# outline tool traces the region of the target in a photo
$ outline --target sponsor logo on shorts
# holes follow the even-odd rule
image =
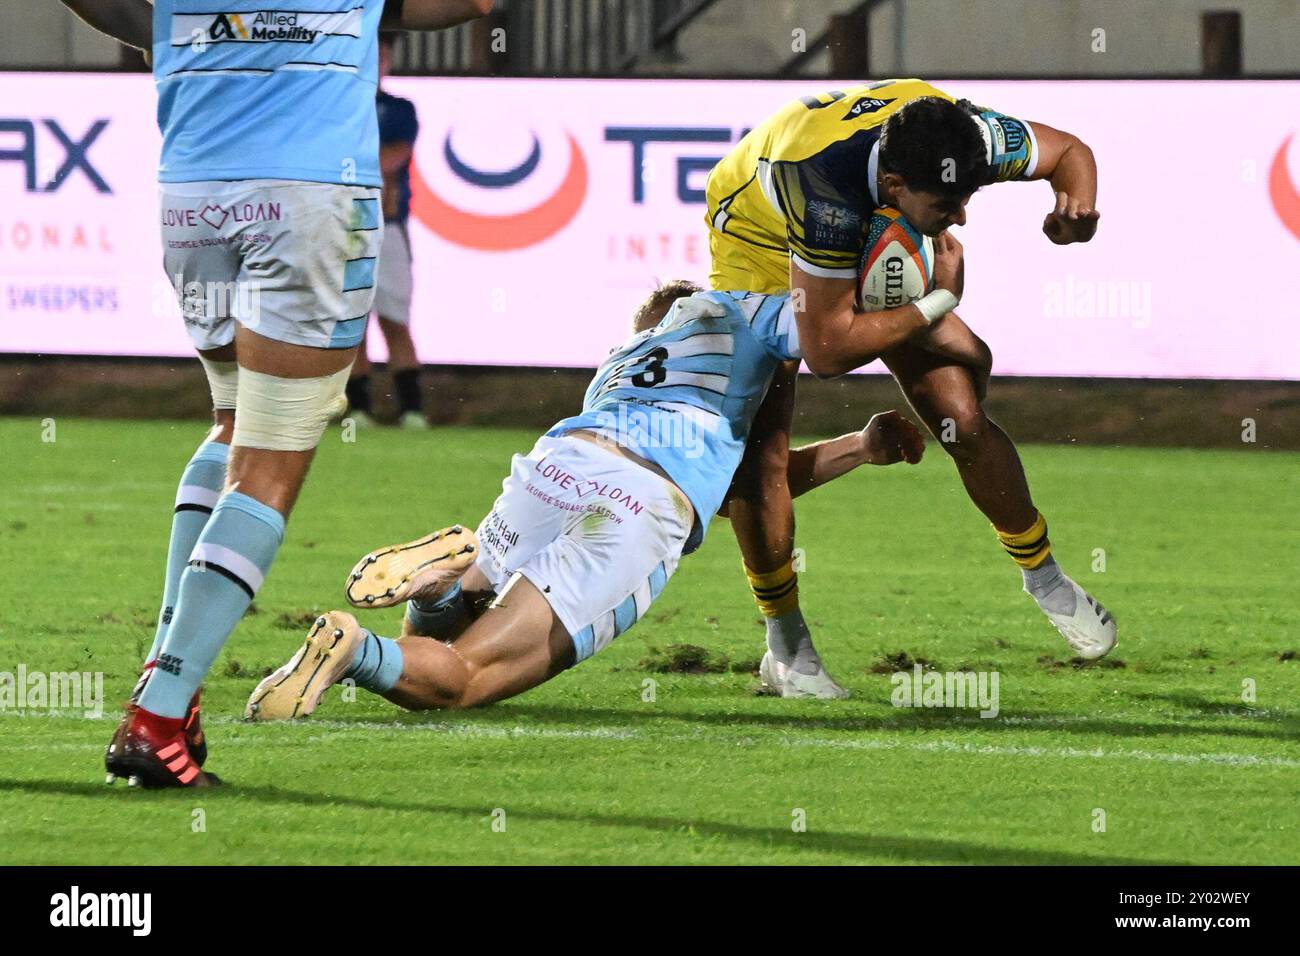
[[[606,498],[633,514],[638,515],[643,511],[643,504],[630,493],[618,485],[591,479],[584,479],[550,462],[542,462],[536,472],[538,477],[567,491],[573,491],[580,498],[585,498],[590,495]]]
[[[161,223],[164,228],[197,228],[204,224],[219,231],[227,222],[237,225],[283,221],[284,217],[281,202],[248,201],[224,206],[210,202],[200,207],[168,206],[162,210]]]
[[[498,512],[494,510],[483,523],[478,533],[481,546],[494,551],[500,556],[504,558],[513,547],[517,545],[520,539],[519,532],[511,527]]]
[[[363,9],[358,7],[344,12],[320,12],[275,10],[182,14],[173,14],[171,44],[175,46],[185,46],[200,40],[214,43],[229,42],[284,42],[310,44],[322,36],[341,36],[360,37]]]
[[[608,506],[600,503],[572,501],[549,494],[541,488],[529,482],[525,486],[526,492],[543,503],[558,510],[607,518],[618,524],[623,524],[624,517]]]

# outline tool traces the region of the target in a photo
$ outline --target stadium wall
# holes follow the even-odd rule
[[[986,404],[991,414],[1019,442],[1167,447],[1300,449],[1300,382],[1160,381],[1137,379],[1067,379],[994,377]],[[203,421],[211,414],[206,381],[197,360],[10,356],[0,356],[0,414],[58,418],[76,416]],[[436,424],[544,429],[579,408],[591,371],[566,369],[427,366],[424,377],[428,414]],[[807,375],[801,378],[795,429],[801,436],[829,436],[861,428],[875,411],[906,407],[891,378],[870,373],[824,382]],[[377,368],[373,385],[376,415],[382,422],[395,416],[396,408],[385,369]]]

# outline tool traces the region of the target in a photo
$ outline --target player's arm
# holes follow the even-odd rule
[[[875,414],[862,430],[793,449],[789,453],[788,483],[793,499],[838,478],[864,464],[883,466],[903,461],[913,465],[921,460],[925,446],[924,437],[917,427],[895,410]]]
[[[493,0],[387,0],[381,25],[386,29],[434,30],[452,27],[487,15],[493,9]]]
[[[855,278],[823,277],[808,273],[792,261],[790,267],[792,307],[795,315],[803,358],[809,369],[820,378],[836,377],[869,363],[891,348],[932,331],[931,326],[956,306],[962,291],[962,246],[946,231],[935,239],[934,291],[916,302],[900,308],[875,312],[857,312],[854,307],[857,283]]]
[[[151,49],[153,8],[150,0],[62,0],[65,6],[91,27],[114,38],[125,45],[147,52]]]
[[[864,464],[887,465],[902,461],[912,464],[921,461],[926,444],[920,430],[895,410],[876,414],[862,430],[789,450],[787,470],[787,484],[791,497],[795,498],[846,474]],[[724,518],[729,516],[730,492],[717,513]]]
[[[1077,136],[1039,123],[1029,122],[1036,144],[1037,160],[1030,179],[1049,181],[1055,194],[1055,207],[1044,219],[1043,231],[1053,243],[1060,244],[1089,241],[1095,233],[1100,215],[1096,208],[1097,190],[1097,168],[1092,150]]]

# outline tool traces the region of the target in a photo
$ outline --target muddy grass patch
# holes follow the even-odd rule
[[[686,644],[670,644],[663,648],[650,647],[648,655],[639,662],[638,668],[653,673],[672,673],[695,674],[725,673],[733,670],[733,665],[728,656],[696,645]],[[753,672],[758,672],[756,663]]]
[[[867,668],[867,673],[888,675],[903,671],[912,671],[917,664],[925,671],[941,670],[939,664],[927,658],[918,656],[914,658],[905,651],[901,650],[895,653],[883,655]]]

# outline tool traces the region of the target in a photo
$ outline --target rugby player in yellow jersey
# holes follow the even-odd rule
[[[1056,244],[1089,241],[1098,227],[1096,166],[1090,148],[1074,135],[962,102],[918,79],[892,80],[811,96],[789,104],[748,133],[712,171],[706,188],[713,289],[770,293],[791,291],[800,317],[805,363],[820,378],[844,373],[828,345],[861,324],[886,318],[854,312],[856,282],[866,225],[874,207],[892,206],[929,237],[967,222],[967,203],[978,188],[997,181],[1049,180],[1056,198],[1041,229]],[[982,409],[992,361],[989,349],[954,313],[957,298],[937,290],[896,317],[917,324],[909,339],[879,353],[912,406],[954,461],[972,502],[988,517],[1004,547],[1023,572],[1024,586],[1079,657],[1098,659],[1115,645],[1116,629],[1111,615],[1062,572],[1052,557],[1045,520],[1034,505],[1015,445]],[[789,362],[778,372],[751,430],[749,447],[735,481],[730,513],[753,592],[768,624],[764,677],[786,696],[844,696],[821,664],[798,605],[797,578],[792,567],[794,516],[786,474],[798,363]]]

